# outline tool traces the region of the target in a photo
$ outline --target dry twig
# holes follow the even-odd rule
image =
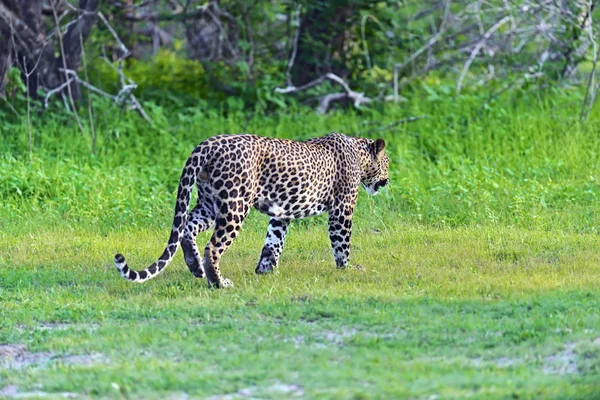
[[[306,84],[299,87],[292,85],[290,85],[284,88],[276,88],[275,93],[288,94],[303,91],[321,84],[326,80],[329,80],[340,85],[345,91],[341,93],[334,93],[323,96],[320,100],[320,105],[318,109],[318,113],[326,113],[329,109],[331,102],[347,99],[352,101],[355,107],[359,107],[363,104],[373,101],[360,92],[353,91],[345,81],[337,75],[332,73],[328,73]]]
[[[499,21],[490,28],[479,41],[472,51],[470,55],[463,68],[457,83],[456,90],[456,96],[460,93],[462,86],[463,81],[470,66],[475,57],[479,52],[486,42],[497,29],[510,20],[510,17],[506,16]]]

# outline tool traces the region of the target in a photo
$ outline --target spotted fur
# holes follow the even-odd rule
[[[210,286],[225,287],[233,285],[221,276],[219,262],[223,254],[237,236],[251,207],[270,216],[265,242],[255,273],[271,272],[277,265],[291,219],[307,217],[329,212],[329,235],[337,267],[342,268],[348,265],[353,214],[361,182],[369,194],[376,194],[381,187],[387,185],[389,159],[384,150],[385,141],[350,137],[335,132],[324,137],[311,139],[305,142],[269,138],[246,134],[217,136],[209,138],[198,145],[187,160],[180,179],[171,234],[166,247],[159,259],[145,270],[137,271],[130,269],[122,255],[115,255],[116,267],[124,278],[137,282],[143,282],[157,276],[171,261],[180,243],[189,269],[197,277],[206,277]],[[214,231],[202,256],[196,244],[196,235],[212,227]],[[188,214],[188,207],[194,183],[198,190],[198,204]]]

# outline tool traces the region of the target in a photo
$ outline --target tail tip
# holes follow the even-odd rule
[[[115,257],[115,263],[119,264],[123,264],[125,261],[125,259],[123,255],[121,254],[116,254]]]

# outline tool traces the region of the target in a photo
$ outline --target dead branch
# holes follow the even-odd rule
[[[71,70],[61,70],[66,74],[91,91],[97,94],[110,99],[116,104],[120,106],[126,104],[128,100],[131,102],[129,109],[137,111],[148,123],[153,124],[152,121],[136,98],[132,94],[137,87],[135,84],[125,85],[116,95],[112,95],[102,90],[79,78],[76,72]]]
[[[328,73],[302,86],[298,87],[291,85],[284,88],[276,88],[275,93],[286,94],[300,92],[319,85],[326,80],[329,80],[341,86],[345,91],[341,93],[334,93],[323,96],[320,100],[320,105],[318,109],[318,113],[326,113],[328,110],[332,102],[347,99],[351,100],[356,108],[373,101],[362,93],[353,91],[343,79],[332,73]]]
[[[462,83],[471,64],[475,57],[479,52],[486,42],[497,29],[510,20],[510,16],[505,16],[488,30],[477,44],[472,51],[468,59],[463,68],[460,76],[457,83],[456,90],[456,95],[459,95],[462,85]]]
[[[102,58],[105,63],[118,74],[121,88],[118,94],[112,98],[116,104],[123,105],[129,100],[130,104],[129,109],[137,111],[151,126],[153,122],[133,93],[133,91],[137,88],[137,84],[131,79],[124,74],[123,69],[123,61],[131,54],[129,50],[125,45],[116,32],[102,13],[98,13],[101,20],[107,28],[117,43],[122,52],[117,61],[119,67],[115,67],[113,63],[108,58],[104,52]]]
[[[320,84],[326,79],[325,75],[322,76],[316,79],[298,87],[297,87],[292,84],[291,84],[284,88],[275,88],[275,93],[285,94],[303,91],[316,86]]]
[[[71,77],[66,81],[59,86],[53,89],[49,90],[46,94],[43,102],[43,106],[44,108],[48,108],[48,103],[51,97],[56,94],[61,92],[69,85],[75,80]]]
[[[319,114],[326,114],[329,109],[331,103],[337,101],[343,100],[347,97],[347,93],[339,92],[341,93],[336,93],[328,94],[320,98],[319,105],[317,112]]]
[[[128,49],[124,44],[117,34],[113,27],[109,24],[107,19],[105,17],[102,12],[98,12],[98,16],[109,31],[123,53],[123,54],[119,57],[123,59],[130,55],[130,53]]]
[[[106,97],[116,102],[117,97],[106,92],[102,90],[79,78],[77,72],[72,70],[65,69],[61,69],[61,72],[65,73],[66,75],[70,77],[69,80],[74,80],[91,91],[104,97]]]
[[[431,38],[428,41],[425,45],[420,48],[401,64],[395,66],[398,71],[402,71],[405,67],[415,60],[422,54],[427,51],[431,48],[436,45],[450,27],[448,25],[446,21],[449,17],[449,12],[444,14],[444,19],[437,33]],[[461,13],[454,17],[455,20],[460,20],[463,13]]]

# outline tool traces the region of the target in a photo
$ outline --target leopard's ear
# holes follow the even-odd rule
[[[379,157],[384,149],[385,149],[385,145],[386,145],[384,140],[380,138],[379,138],[372,143],[372,150],[375,157]]]

